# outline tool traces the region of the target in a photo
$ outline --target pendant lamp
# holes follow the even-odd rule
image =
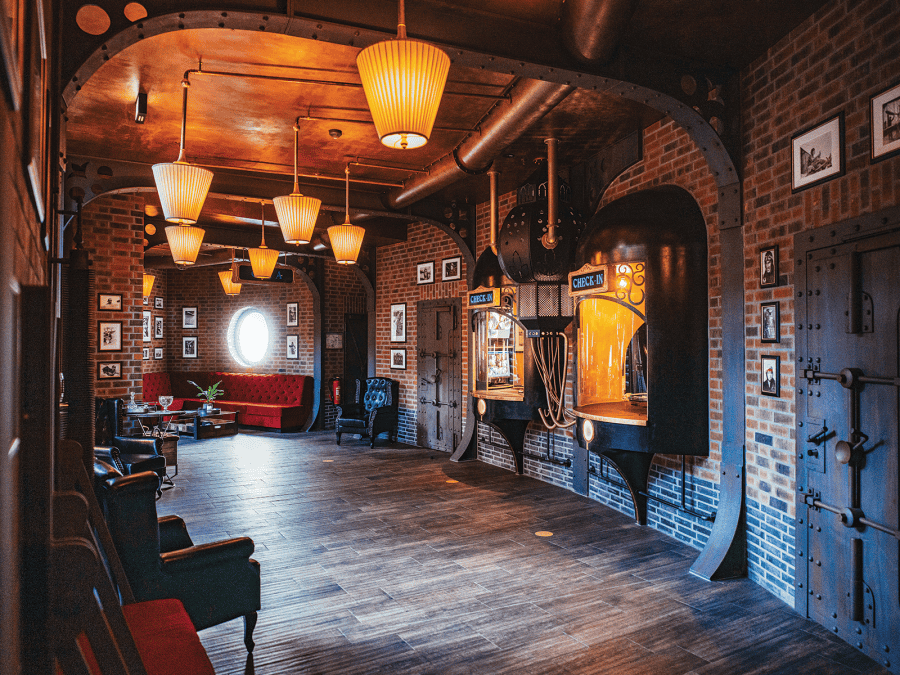
[[[178,159],[172,163],[161,163],[153,165],[152,170],[166,221],[186,225],[196,223],[210,187],[213,174],[206,169],[189,163],[185,160],[185,135],[187,104],[187,94],[190,82],[186,79],[182,81],[183,95],[180,147]]]
[[[443,51],[425,42],[407,39],[404,0],[399,1],[397,39],[372,44],[357,55],[357,64],[365,94],[379,138],[388,147],[405,149],[423,146],[429,140],[448,74],[451,59]]]
[[[259,279],[266,279],[271,277],[278,259],[279,252],[266,247],[264,238],[265,218],[265,204],[261,201],[262,217],[262,236],[260,248],[249,249],[249,255],[252,269],[255,277]]]
[[[224,291],[227,296],[235,296],[240,294],[242,284],[233,282],[234,266],[234,249],[231,249],[232,257],[232,264],[229,269],[218,273]]]
[[[151,274],[146,274],[146,272],[143,276],[143,297],[149,297],[152,291],[153,286],[155,281],[155,276]]]
[[[305,244],[310,243],[321,204],[321,200],[312,197],[304,196],[299,192],[297,162],[299,126],[294,124],[294,181],[293,190],[290,195],[275,197],[273,201],[279,223],[286,243],[291,244]]]
[[[165,227],[166,235],[174,262],[179,265],[185,266],[194,264],[197,258],[203,238],[205,234],[205,230],[195,226],[172,225]]]
[[[345,222],[341,225],[335,225],[328,228],[328,234],[337,264],[353,264],[357,261],[365,233],[364,228],[352,224],[349,217],[349,165],[345,168],[346,186],[346,213]]]

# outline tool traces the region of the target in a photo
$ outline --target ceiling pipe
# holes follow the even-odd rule
[[[562,8],[562,42],[571,54],[580,61],[588,63],[605,63],[611,60],[621,37],[637,5],[637,0],[566,0]]]
[[[497,248],[496,241],[498,217],[498,188],[497,184],[498,178],[498,173],[495,169],[488,171],[490,182],[490,234],[489,245],[492,252],[497,256]]]
[[[405,183],[403,188],[391,191],[386,198],[386,205],[393,209],[401,209],[418,201],[463,178],[468,174],[484,173],[498,154],[520,136],[533,124],[542,118],[575,89],[571,86],[535,80],[521,80],[510,93],[512,99],[507,103],[500,103],[481,125],[480,133],[467,138],[453,152],[439,160],[432,166],[428,174],[416,176]]]
[[[547,230],[541,239],[542,245],[547,249],[554,249],[558,244],[558,239],[556,235],[556,227],[558,220],[558,185],[557,162],[557,150],[558,140],[554,138],[546,138],[545,142],[547,146],[548,170],[547,196],[548,200],[548,217]]]

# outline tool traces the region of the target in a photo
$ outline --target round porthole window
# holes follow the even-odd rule
[[[247,367],[257,364],[265,357],[269,344],[269,330],[267,322],[262,312],[253,307],[246,307],[236,312],[230,321],[227,338],[228,346],[231,355],[240,365]]]

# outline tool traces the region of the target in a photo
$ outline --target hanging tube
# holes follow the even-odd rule
[[[548,195],[548,211],[547,232],[542,236],[541,241],[544,247],[548,249],[553,249],[557,246],[559,241],[556,234],[558,204],[557,148],[558,140],[554,138],[549,138],[544,140],[547,145],[548,169],[548,181],[547,185]]]
[[[498,212],[498,203],[497,184],[498,172],[495,170],[490,170],[488,173],[490,181],[490,236],[489,245],[492,252],[497,256],[497,234]]]

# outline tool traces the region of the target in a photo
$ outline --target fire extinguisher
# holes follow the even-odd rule
[[[331,386],[331,393],[332,403],[335,405],[341,405],[341,378],[335,377],[330,380]]]

